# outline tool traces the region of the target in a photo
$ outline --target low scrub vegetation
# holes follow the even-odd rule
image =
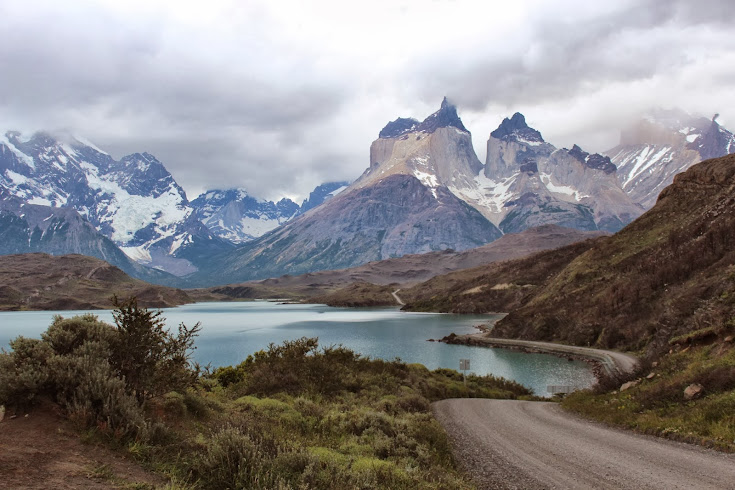
[[[644,371],[640,372],[637,384],[623,391],[617,389],[577,392],[567,397],[563,402],[564,407],[598,420],[643,432],[706,445],[729,451],[735,451],[735,348],[731,342],[725,342],[721,339],[707,345],[692,345],[661,357],[655,365],[649,363]],[[691,386],[698,386],[689,396],[685,396],[685,390]]]
[[[466,386],[458,373],[450,370],[430,371],[420,365],[368,359],[340,346],[319,347],[317,340],[305,338],[272,346],[247,358],[242,364],[203,372],[189,359],[198,327],[166,331],[159,314],[138,307],[134,301],[118,304],[113,327],[90,315],[55,319],[40,340],[19,337],[11,343],[12,351],[0,353],[0,402],[13,411],[28,410],[40,397],[54,398],[89,436],[106,440],[184,488],[304,488],[472,488],[471,483],[456,470],[446,434],[430,413],[430,402],[447,397],[480,397],[515,398],[531,395],[527,389],[515,383],[488,376],[467,378]]]

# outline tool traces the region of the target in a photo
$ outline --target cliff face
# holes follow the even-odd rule
[[[416,120],[400,118],[390,123],[381,131],[378,139],[372,143],[370,150],[370,168],[352,185],[356,188],[368,186],[388,176],[397,174],[414,176],[429,188],[457,186],[464,187],[474,185],[474,179],[483,168],[474,151],[470,134],[465,128],[458,116],[455,108],[445,98],[440,109],[420,123]]]

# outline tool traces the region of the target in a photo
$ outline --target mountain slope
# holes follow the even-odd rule
[[[448,250],[409,255],[372,262],[352,268],[314,272],[301,275],[289,275],[257,281],[212,288],[210,292],[238,298],[265,298],[284,297],[301,298],[322,295],[355,283],[378,285],[394,285],[393,290],[397,287],[406,288],[448,272],[530,255],[538,251],[556,248],[572,243],[599,236],[602,232],[586,232],[550,225],[546,225],[516,234],[507,234],[489,244],[459,252]],[[388,294],[389,304],[395,304],[395,300]],[[353,305],[359,302],[361,298],[352,298]]]
[[[87,221],[74,210],[70,208],[59,208],[25,203],[0,186],[0,255],[41,252],[53,255],[80,254],[98,258],[118,267],[133,277],[157,284],[171,284],[176,282],[176,278],[165,272],[145,267],[133,261],[109,239],[100,233]]]
[[[655,204],[658,195],[662,190],[673,182],[674,176],[703,160],[719,157],[735,152],[735,136],[716,122],[716,117],[711,120],[701,117],[695,117],[678,110],[654,110],[654,111],[630,128],[622,132],[620,144],[606,153],[618,168],[618,178],[622,187],[634,202],[640,203],[647,210]]]
[[[248,243],[231,252],[213,258],[213,267],[191,277],[194,284],[218,284],[317,271],[350,267],[385,258],[449,248],[458,249],[472,248],[497,239],[501,235],[482,215],[442,187],[434,189],[425,187],[415,176],[393,175],[373,185],[344,191],[325,203],[257,240]]]
[[[598,239],[589,250],[577,256],[519,302],[512,305],[512,311],[494,327],[493,335],[524,339],[560,341],[573,344],[636,350],[645,347],[652,351],[668,350],[670,339],[698,330],[701,335],[728,327],[735,316],[735,154],[699,163],[675,178],[673,184],[664,190],[653,208],[612,237]]]
[[[151,308],[171,307],[191,302],[187,294],[181,290],[159,286],[154,286],[128,276],[122,270],[96,258],[79,255],[52,256],[47,254],[34,253],[30,254],[0,256],[0,309],[7,310],[27,309],[48,310],[101,309],[111,308],[111,298],[114,294],[121,298],[136,296],[140,305]]]
[[[182,275],[196,270],[199,258],[232,248],[232,244],[212,234],[194,217],[183,190],[160,162],[148,153],[128,155],[117,161],[90,143],[68,135],[54,137],[45,133],[36,133],[26,140],[18,132],[7,132],[0,140],[0,184],[12,194],[30,204],[73,208],[88,220],[95,228],[115,242],[129,256],[140,263]]]

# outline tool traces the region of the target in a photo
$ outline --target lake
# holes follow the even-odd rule
[[[459,359],[470,359],[470,372],[500,376],[517,381],[544,396],[548,385],[592,386],[596,379],[586,363],[544,354],[527,354],[508,350],[445,344],[426,340],[441,338],[451,333],[461,334],[477,332],[473,325],[496,322],[500,315],[460,315],[402,312],[395,308],[334,308],[321,305],[281,304],[264,301],[246,302],[199,303],[161,310],[168,326],[173,328],[182,322],[189,326],[201,321],[202,329],[196,341],[195,361],[217,367],[239,363],[252,353],[265,348],[270,344],[305,337],[318,337],[321,345],[341,344],[365,356],[390,360],[398,358],[407,363],[422,363],[430,369],[443,368],[459,369]],[[0,346],[7,348],[9,340],[20,335],[39,338],[57,313],[67,318],[84,312],[69,311],[31,311],[27,312],[0,312]],[[110,310],[92,311],[103,321],[113,322]]]

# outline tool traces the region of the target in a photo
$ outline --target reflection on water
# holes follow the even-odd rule
[[[546,385],[561,385],[590,386],[594,381],[594,375],[585,363],[543,354],[526,354],[508,350],[443,344],[426,340],[441,338],[453,332],[459,334],[475,332],[474,325],[494,322],[499,315],[454,315],[399,312],[396,308],[368,309],[332,308],[320,305],[280,305],[272,302],[259,301],[232,303],[201,303],[163,310],[169,327],[184,323],[191,325],[200,321],[203,328],[196,342],[195,360],[214,366],[237,364],[255,351],[266,348],[270,344],[304,337],[318,337],[321,345],[341,344],[365,356],[390,360],[397,358],[409,363],[421,363],[432,369],[440,367],[458,369],[460,358],[471,359],[471,373],[490,374],[515,380],[531,388],[538,394],[546,395]],[[68,317],[80,312],[0,312],[0,345],[7,346],[9,340],[19,335],[36,338],[47,328],[56,313]],[[112,322],[110,311],[96,311],[101,320]]]

